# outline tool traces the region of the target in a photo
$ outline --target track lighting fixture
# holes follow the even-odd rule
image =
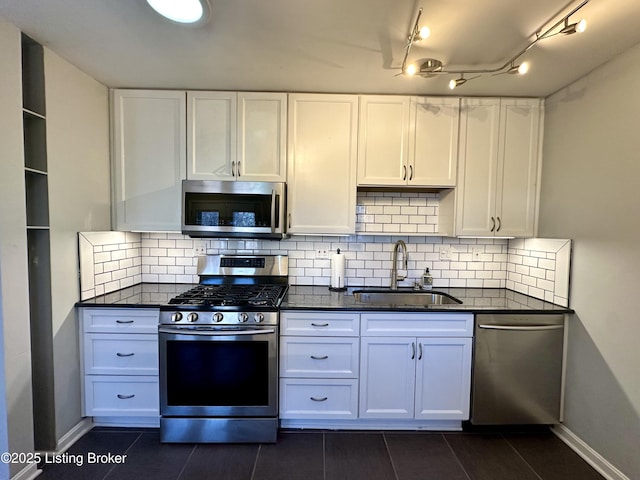
[[[422,61],[419,67],[414,63],[406,64],[413,44],[428,37],[431,31],[427,28],[419,26],[423,8],[419,9],[412,29],[409,34],[401,69],[400,75],[418,75],[424,78],[428,78],[440,75],[460,75],[460,77],[452,79],[449,83],[449,89],[454,89],[465,84],[469,80],[476,78],[484,74],[500,75],[506,73],[523,75],[527,73],[529,69],[528,61],[517,64],[517,60],[540,41],[556,35],[569,35],[584,32],[586,28],[586,23],[584,19],[574,23],[569,23],[570,18],[591,0],[583,0],[580,4],[563,17],[555,24],[543,32],[541,28],[536,34],[534,39],[523,49],[517,53],[502,65],[496,68],[464,69],[445,68],[440,60],[430,58]],[[474,77],[465,78],[465,74],[478,74]]]

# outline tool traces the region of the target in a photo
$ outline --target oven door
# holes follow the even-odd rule
[[[276,417],[278,410],[277,375],[277,327],[173,326],[159,326],[160,383],[160,412],[162,416],[181,417]]]

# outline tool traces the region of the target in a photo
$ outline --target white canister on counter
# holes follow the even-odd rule
[[[330,285],[329,289],[333,291],[341,291],[346,290],[345,281],[345,255],[341,253],[339,248],[336,253],[332,254],[331,259],[331,276]]]

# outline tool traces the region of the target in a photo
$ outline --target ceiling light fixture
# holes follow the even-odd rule
[[[202,25],[208,22],[211,14],[211,8],[208,0],[146,0],[149,5],[158,13],[164,17],[176,23],[188,25]]]
[[[428,78],[440,75],[460,75],[460,77],[449,82],[449,88],[454,89],[473,79],[485,74],[499,75],[504,73],[525,75],[528,71],[530,66],[526,61],[516,65],[517,60],[540,41],[556,35],[569,35],[584,32],[586,28],[586,20],[583,19],[575,23],[569,23],[569,18],[586,5],[590,0],[583,0],[581,3],[548,29],[542,32],[542,28],[535,34],[535,38],[524,48],[500,66],[496,68],[467,69],[463,70],[450,68],[445,68],[440,60],[430,58],[424,61],[419,68],[414,64],[406,64],[413,44],[423,39],[422,32],[424,27],[420,29],[419,24],[422,13],[422,7],[418,11],[415,22],[409,34],[400,74],[411,75],[418,75],[424,78]],[[465,79],[464,74],[479,74],[474,77]],[[430,32],[427,27],[426,32]]]

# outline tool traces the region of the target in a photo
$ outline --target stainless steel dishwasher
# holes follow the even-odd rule
[[[560,422],[564,334],[564,315],[531,314],[525,315],[510,314],[490,315],[476,315],[475,326],[471,424],[476,425],[539,424],[555,424]]]

